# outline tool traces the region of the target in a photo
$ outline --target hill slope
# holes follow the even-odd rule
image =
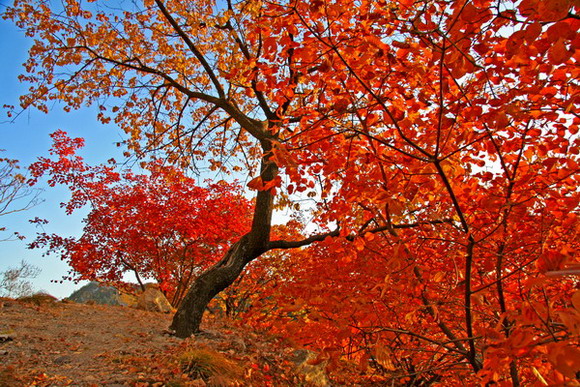
[[[295,349],[280,339],[266,336],[241,328],[232,328],[224,320],[208,317],[200,335],[183,340],[171,336],[165,331],[171,320],[170,315],[139,310],[121,306],[93,305],[60,302],[47,298],[29,302],[0,298],[0,386],[110,386],[216,386],[221,385],[260,386],[329,385],[321,366],[299,365],[300,359],[304,360],[305,351]]]
[[[86,303],[93,300],[96,304],[117,305],[120,305],[119,298],[119,291],[113,287],[101,286],[96,282],[90,282],[90,283],[73,292],[68,298],[70,300],[79,303]]]

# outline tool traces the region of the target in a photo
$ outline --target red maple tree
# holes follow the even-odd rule
[[[71,199],[63,205],[69,213],[88,204],[90,211],[84,220],[85,224],[81,237],[66,237],[42,232],[30,246],[34,248],[48,248],[48,253],[56,253],[72,267],[70,280],[93,280],[121,286],[125,273],[132,272],[142,287],[146,278],[155,280],[174,306],[178,306],[186,291],[196,277],[220,258],[227,246],[246,232],[249,227],[250,202],[242,196],[238,185],[219,182],[200,187],[180,170],[156,160],[145,165],[146,174],[135,174],[130,171],[117,173],[113,165],[88,166],[76,152],[84,145],[82,139],[71,139],[62,130],[50,135],[53,139],[52,158],[42,157],[30,167],[33,177],[32,183],[47,174],[49,185],[66,184],[71,192]]]
[[[527,384],[571,383],[576,377],[579,310],[577,289],[579,197],[578,76],[578,5],[571,0],[349,1],[340,0],[231,2],[147,0],[122,14],[70,0],[60,13],[35,0],[18,0],[5,14],[37,39],[23,79],[34,85],[22,104],[46,109],[48,99],[63,99],[68,110],[89,102],[101,106],[100,120],[114,120],[131,136],[130,147],[140,156],[152,148],[165,150],[168,160],[186,165],[205,157],[215,168],[243,170],[252,177],[249,187],[256,191],[250,230],[231,246],[222,259],[194,281],[171,326],[183,338],[197,331],[207,302],[237,279],[247,265],[273,249],[295,249],[323,241],[311,254],[297,249],[280,279],[289,292],[279,295],[291,309],[288,323],[279,326],[330,354],[357,356],[363,370],[369,364],[390,377],[412,383],[437,381]],[[299,213],[305,209],[320,233],[279,240],[271,234],[274,207]],[[298,321],[305,329],[289,329]]]

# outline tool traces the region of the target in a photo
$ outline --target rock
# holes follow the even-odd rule
[[[162,292],[155,288],[152,287],[148,288],[142,293],[137,297],[137,308],[140,309],[150,311],[166,313],[170,313],[174,310],[171,305]]]
[[[96,304],[119,305],[119,291],[113,287],[101,285],[97,282],[90,282],[90,283],[73,292],[68,298],[68,301],[71,301],[79,303]]]
[[[4,308],[13,307],[14,305],[14,301],[12,300],[3,300],[3,306]]]
[[[53,362],[58,365],[62,365],[70,363],[73,361],[72,357],[67,355],[62,355],[64,356],[57,357]]]
[[[0,334],[0,343],[12,341],[14,340],[13,337],[10,336],[6,334]]]
[[[123,292],[119,295],[119,304],[123,306],[135,308],[137,308],[138,299],[135,295]]]
[[[318,355],[314,352],[307,350],[296,350],[293,355],[296,366],[296,371],[303,376],[308,385],[320,387],[325,387],[330,386],[330,382],[327,376],[325,369],[327,362],[326,360],[321,362],[317,362]]]

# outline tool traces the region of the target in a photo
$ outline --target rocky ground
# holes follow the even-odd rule
[[[0,358],[5,367],[4,374],[13,374],[14,379],[22,378],[22,384],[44,381],[58,385],[89,385],[94,384],[110,386],[121,385],[135,379],[134,371],[131,364],[124,364],[121,360],[129,355],[150,356],[177,344],[179,340],[164,333],[170,322],[170,315],[143,311],[130,308],[69,303],[44,303],[40,305],[14,301],[4,300],[0,313],[0,349]]]
[[[210,318],[204,324],[204,333],[186,340],[182,340],[169,335],[166,330],[171,322],[171,315],[118,306],[91,305],[59,302],[50,298],[38,300],[20,300],[0,299],[0,387],[37,386],[175,386],[235,385],[239,386],[328,385],[328,380],[320,368],[299,363],[305,359],[305,352],[287,345],[280,339],[266,337],[255,332],[229,328],[224,322]]]

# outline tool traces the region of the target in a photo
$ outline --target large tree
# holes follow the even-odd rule
[[[269,250],[301,247],[331,236],[357,247],[342,258],[364,264],[364,253],[376,243],[385,271],[405,276],[395,284],[385,275],[383,297],[399,286],[415,295],[416,306],[431,319],[430,336],[412,336],[437,342],[436,354],[456,354],[461,369],[490,370],[490,332],[504,338],[503,348],[522,337],[517,327],[531,323],[517,318],[523,294],[533,294],[535,300],[554,298],[548,307],[569,308],[572,288],[569,277],[561,277],[556,291],[544,291],[529,280],[573,273],[578,245],[578,126],[577,7],[572,0],[364,1],[323,0],[270,2],[255,0],[234,2],[146,0],[122,9],[99,2],[84,4],[69,0],[60,7],[33,0],[16,0],[5,14],[36,39],[22,79],[33,84],[30,93],[22,99],[22,105],[45,109],[49,100],[62,100],[67,110],[97,103],[104,123],[112,119],[130,134],[129,147],[140,156],[150,151],[165,152],[167,159],[185,166],[202,159],[225,171],[230,168],[253,176],[248,186],[256,192],[251,230],[234,243],[221,260],[193,283],[171,326],[181,338],[198,330],[205,305],[238,277],[246,265]],[[315,223],[328,231],[291,241],[270,238],[275,198],[281,207],[299,211],[299,200],[310,200],[307,207]],[[558,350],[563,353],[577,334],[571,322],[563,336],[539,312],[534,320],[548,328],[541,334],[525,335],[527,347],[545,339],[560,342]],[[339,253],[326,248],[327,265],[310,265],[307,259],[296,263],[292,281],[309,265],[330,271]],[[485,315],[479,312],[474,297],[486,289],[495,308]],[[516,352],[508,352],[509,373],[514,385],[521,381]],[[569,365],[553,361],[568,378],[573,374]],[[441,305],[452,305],[447,314],[438,312]],[[429,272],[437,266],[442,274]]]

